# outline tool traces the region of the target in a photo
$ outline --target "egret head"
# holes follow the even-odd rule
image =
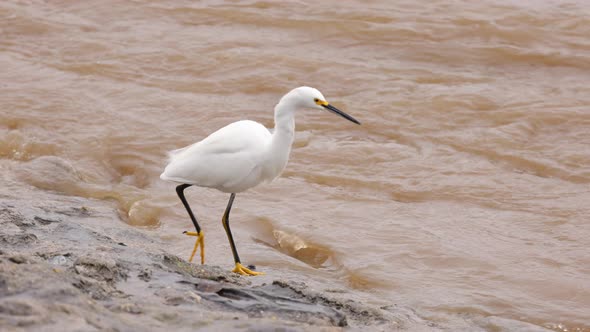
[[[311,108],[316,109],[327,110],[344,118],[356,124],[361,124],[357,120],[328,103],[325,98],[320,91],[311,87],[303,86],[293,90],[290,94],[295,93],[297,100],[299,106],[303,108]]]

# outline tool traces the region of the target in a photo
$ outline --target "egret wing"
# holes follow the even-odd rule
[[[203,140],[185,148],[175,150],[170,153],[170,162],[161,176],[162,179],[214,188],[225,191],[250,178],[255,178],[260,171],[261,164],[270,139],[270,132],[261,124],[251,121],[239,121],[222,128],[212,134]]]

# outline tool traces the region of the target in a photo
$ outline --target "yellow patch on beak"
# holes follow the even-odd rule
[[[326,101],[321,100],[317,99],[319,100],[315,101],[317,105],[323,106],[327,106],[330,104]]]

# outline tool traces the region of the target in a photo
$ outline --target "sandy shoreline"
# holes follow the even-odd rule
[[[377,330],[390,330],[414,324],[428,326],[411,312],[398,311],[395,306],[379,308],[356,302],[337,292],[315,291],[302,282],[282,280],[280,275],[262,279],[238,276],[215,266],[190,264],[183,259],[166,252],[165,245],[146,231],[129,226],[119,220],[115,208],[108,202],[62,195],[46,191],[26,189],[28,193],[34,192],[35,197],[22,197],[19,193],[20,184],[5,178],[7,184],[0,196],[0,323],[2,330],[16,331],[47,330],[89,331],[178,330],[274,330],[278,328],[289,330],[329,331],[354,328]]]

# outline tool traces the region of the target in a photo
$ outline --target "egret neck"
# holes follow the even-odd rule
[[[282,172],[288,161],[291,148],[294,138],[295,124],[294,119],[294,115],[297,108],[297,104],[293,97],[289,94],[286,94],[275,107],[275,111],[274,115],[275,125],[270,145],[271,153],[267,154],[272,157],[269,163],[271,175],[271,178],[275,178]]]

